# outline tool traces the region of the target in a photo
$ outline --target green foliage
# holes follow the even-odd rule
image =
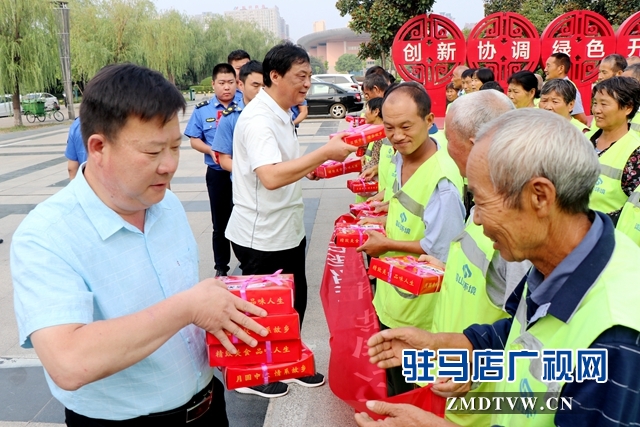
[[[343,54],[337,59],[335,66],[336,71],[343,73],[352,73],[355,71],[361,71],[364,67],[364,61],[353,54]]]
[[[484,7],[485,15],[502,11],[515,11],[525,16],[532,21],[538,30],[542,32],[550,22],[558,16],[574,10],[590,10],[600,14],[604,17],[614,26],[619,25],[628,17],[637,12],[639,7],[638,0],[484,0]]]
[[[362,59],[373,58],[380,58],[384,67],[396,33],[407,20],[431,10],[435,0],[338,0],[336,6],[342,16],[351,15],[349,26],[355,33],[369,33],[371,37],[370,42],[361,44],[358,56]]]
[[[205,78],[200,82],[200,86],[212,88],[212,76],[209,76]]]
[[[323,74],[327,72],[327,68],[325,64],[326,61],[324,62],[319,58],[312,56],[310,58],[310,63],[312,70],[313,74]]]
[[[59,68],[57,41],[57,24],[51,3],[39,0],[0,0],[0,93],[12,93],[13,97],[14,117],[15,126],[22,126],[22,121],[19,112],[19,96],[21,92],[39,91],[55,82],[56,73]]]

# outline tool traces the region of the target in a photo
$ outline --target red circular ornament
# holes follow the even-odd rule
[[[553,20],[543,32],[541,43],[543,65],[551,54],[562,51],[571,57],[572,66],[568,75],[581,93],[585,114],[589,114],[591,101],[591,84],[597,80],[599,62],[606,56],[615,52],[616,48],[616,40],[612,26],[604,17],[594,12],[585,10],[579,10],[566,13]]]
[[[467,41],[467,55],[470,68],[486,67],[492,70],[496,80],[506,89],[508,77],[516,72],[524,70],[535,71],[540,60],[540,40],[538,32],[534,25],[525,17],[519,14],[511,12],[499,12],[490,15],[481,20],[472,30]]]
[[[622,25],[618,29],[616,33],[617,39],[617,47],[616,52],[626,58],[633,56],[640,56],[640,12],[639,11],[624,21]]]
[[[464,64],[466,59],[466,45],[464,36],[455,23],[446,17],[435,14],[424,14],[415,17],[405,23],[396,34],[392,47],[392,57],[397,71],[404,80],[415,81],[425,86],[432,100],[432,110],[436,116],[444,116],[446,105],[445,93],[447,85],[450,81],[455,67]]]

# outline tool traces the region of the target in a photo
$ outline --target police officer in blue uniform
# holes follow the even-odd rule
[[[232,209],[232,186],[229,172],[222,169],[214,159],[215,154],[211,147],[217,130],[218,124],[224,110],[237,105],[242,100],[242,93],[237,91],[236,82],[236,74],[234,69],[229,63],[220,63],[213,68],[212,77],[212,84],[215,95],[208,101],[203,101],[197,105],[186,127],[184,134],[189,137],[192,148],[204,154],[204,161],[207,166],[206,181],[209,196],[213,227],[212,239],[216,276],[226,276],[229,269],[231,250],[230,244],[225,235],[225,231]]]

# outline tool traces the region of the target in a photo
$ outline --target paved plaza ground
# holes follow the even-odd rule
[[[0,237],[5,240],[0,246],[0,427],[47,426],[64,426],[63,407],[51,396],[44,378],[42,368],[34,351],[20,348],[13,308],[13,291],[9,266],[9,250],[13,233],[29,211],[68,184],[64,151],[70,122],[66,121],[59,125],[10,133],[0,133]],[[333,220],[347,210],[354,197],[345,186],[346,176],[315,182],[303,180],[304,218],[308,242],[307,255],[307,275],[309,286],[309,304],[302,333],[303,341],[315,352],[317,369],[323,373],[327,372],[329,352],[327,328],[319,297],[319,288],[323,270],[327,245],[333,226]],[[272,400],[230,392],[226,393],[228,414],[232,427],[338,427],[355,426],[352,410],[332,394],[328,385],[310,390],[292,383],[288,396]],[[201,279],[214,274],[211,244],[212,228],[202,155],[191,148],[187,138],[183,137],[179,167],[171,183],[172,188],[182,202],[199,247]],[[347,122],[328,119],[310,118],[302,123],[299,132],[302,153],[315,150],[327,141],[330,134],[347,127]],[[195,105],[191,101],[187,111],[180,122],[183,130]],[[0,126],[12,126],[12,119],[1,119]],[[234,257],[230,267],[237,272],[237,261]]]

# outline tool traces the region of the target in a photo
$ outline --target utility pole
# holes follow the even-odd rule
[[[69,120],[75,120],[74,102],[71,80],[70,45],[69,30],[70,26],[69,22],[69,9],[67,1],[53,1],[54,8],[57,12],[58,36],[58,44],[62,75],[65,97],[65,102],[67,106]]]

